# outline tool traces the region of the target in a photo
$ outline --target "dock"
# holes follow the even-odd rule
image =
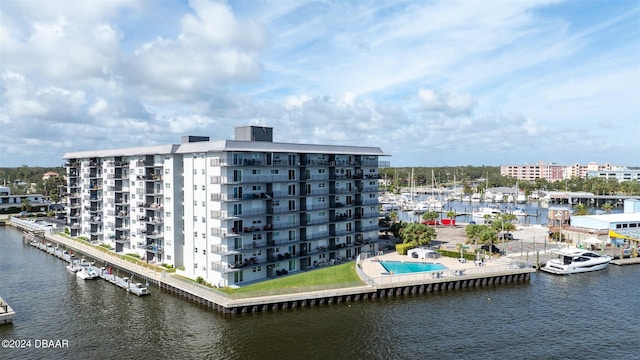
[[[8,304],[4,299],[0,298],[0,325],[5,324],[9,324],[13,322],[13,318],[15,317],[15,313],[14,311]]]
[[[621,258],[615,259],[610,261],[611,264],[618,265],[618,266],[629,265],[640,264],[640,257],[633,257],[629,258]]]
[[[226,314],[238,314],[254,312],[261,312],[375,299],[393,296],[407,296],[475,287],[495,286],[505,284],[530,281],[530,274],[535,272],[535,268],[527,266],[512,266],[515,264],[504,264],[467,270],[463,274],[459,269],[442,272],[437,278],[430,275],[402,276],[385,276],[368,277],[359,271],[363,280],[362,285],[338,288],[312,288],[296,292],[285,291],[270,295],[234,294],[229,295],[213,288],[202,285],[165,271],[154,265],[125,260],[113,253],[79,240],[56,234],[44,232],[33,232],[26,223],[12,221],[11,225],[23,230],[24,240],[31,243],[35,240],[41,250],[53,255],[73,252],[104,263],[106,268],[132,283],[154,285],[164,290],[186,298],[198,304]],[[356,262],[356,270],[361,269],[365,261],[372,261],[359,256]]]

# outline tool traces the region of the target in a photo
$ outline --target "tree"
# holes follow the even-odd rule
[[[400,231],[400,237],[405,244],[412,244],[416,247],[420,246],[427,245],[436,237],[436,233],[434,229],[423,224],[417,223],[406,223],[406,227],[404,225]]]
[[[422,216],[422,220],[428,224],[435,224],[435,219],[437,219],[439,215],[439,213],[438,212],[430,211],[429,212],[425,212]]]
[[[456,215],[456,212],[452,210],[451,210],[446,213],[446,217],[449,219],[455,219]],[[454,222],[452,221],[450,221],[450,225],[453,226]]]
[[[589,215],[589,210],[586,204],[587,203],[580,203],[575,206],[574,215],[579,216]]]
[[[602,209],[607,213],[611,213],[614,207],[611,203],[606,203],[602,205]]]
[[[31,212],[31,203],[29,199],[25,197],[26,198],[23,198],[21,202],[22,206],[21,205],[22,211],[24,211]]]
[[[397,211],[393,210],[395,211],[391,211],[391,214],[390,212],[389,217],[392,223],[396,223],[398,220],[399,219]]]

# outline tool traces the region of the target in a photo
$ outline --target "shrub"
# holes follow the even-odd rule
[[[204,278],[202,276],[198,276],[196,279],[196,282],[199,284],[204,284],[205,282]]]
[[[399,244],[396,244],[396,251],[397,251],[399,255],[406,255],[408,250],[415,248],[415,245],[412,243],[403,243]]]
[[[99,246],[110,250],[111,248],[112,247],[108,244],[104,243],[100,244],[99,245]]]
[[[131,257],[138,259],[140,259],[140,255],[136,253],[128,253],[124,255]]]

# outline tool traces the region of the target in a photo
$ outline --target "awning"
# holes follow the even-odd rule
[[[597,245],[601,245],[606,242],[603,240],[601,240],[595,237],[590,237],[582,241],[584,243]]]

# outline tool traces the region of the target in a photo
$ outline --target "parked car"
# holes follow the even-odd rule
[[[489,245],[486,244],[481,246],[481,249],[495,254],[500,254],[501,252],[501,251],[498,247],[493,244]]]
[[[499,237],[500,240],[514,240],[513,234],[512,234],[508,232],[503,232],[505,233],[501,233]]]

